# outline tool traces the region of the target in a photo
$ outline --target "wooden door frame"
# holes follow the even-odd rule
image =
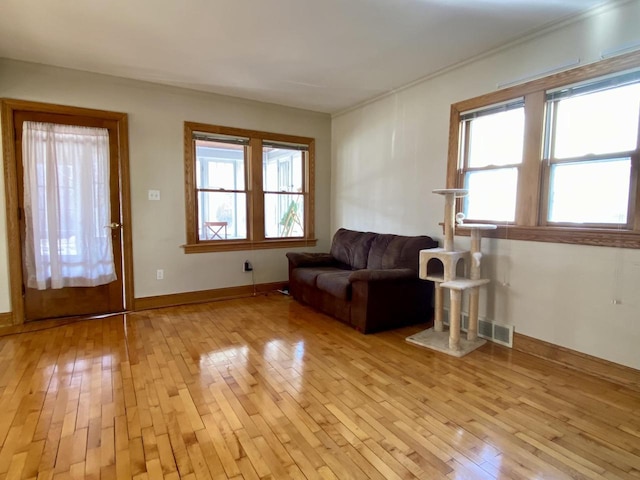
[[[115,112],[11,99],[1,99],[1,117],[6,209],[8,248],[9,279],[12,323],[15,325],[24,323],[24,302],[22,292],[23,276],[21,255],[13,253],[22,251],[20,239],[18,185],[14,132],[14,112],[18,111],[50,113],[73,116],[81,116],[116,121],[119,166],[120,208],[122,222],[123,290],[124,309],[129,310],[133,307],[134,292],[133,287],[133,267],[129,167],[128,150],[128,118],[126,113]]]

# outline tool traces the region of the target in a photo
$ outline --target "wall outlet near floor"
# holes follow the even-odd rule
[[[249,272],[253,271],[253,267],[251,263],[247,260],[246,259],[243,263],[243,272]]]
[[[164,270],[162,269],[158,269],[156,272],[156,279],[159,280],[163,280],[164,278]]]
[[[148,199],[154,201],[159,201],[160,199],[160,191],[158,190],[148,190]]]

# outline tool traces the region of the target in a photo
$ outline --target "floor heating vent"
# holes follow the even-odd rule
[[[478,324],[478,336],[502,345],[512,348],[513,346],[513,326],[509,325],[504,325],[483,319],[479,319]],[[461,320],[461,330],[466,332],[468,328],[468,315],[463,312]],[[449,325],[448,316],[448,310],[445,308],[443,316],[445,325]]]

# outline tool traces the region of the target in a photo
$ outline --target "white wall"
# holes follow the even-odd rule
[[[442,234],[438,224],[443,218],[443,199],[429,192],[445,186],[450,104],[496,90],[497,85],[551,69],[579,58],[582,64],[598,61],[601,51],[640,41],[640,0],[606,9],[422,82],[333,118],[332,125],[332,230],[342,226],[355,229],[407,234],[428,234],[441,240]],[[640,282],[640,250],[581,246],[502,240],[484,240],[484,273],[495,280],[482,296],[481,315],[499,322],[514,325],[517,332],[605,359],[640,369],[640,296],[636,293]],[[465,239],[458,239],[459,248],[469,247]]]
[[[129,129],[135,298],[251,284],[253,275],[242,272],[242,261],[248,258],[253,264],[256,284],[287,280],[286,249],[215,253],[184,254],[180,246],[185,243],[185,206],[183,161],[183,121],[192,121],[311,137],[316,138],[316,234],[319,240],[318,249],[329,248],[330,119],[328,115],[228,97],[203,93],[112,77],[0,59],[0,97],[52,103],[124,112],[129,115]],[[0,312],[10,311],[6,248],[7,238],[6,229],[4,188],[0,197]],[[161,201],[148,201],[147,189],[161,190]],[[156,269],[164,269],[165,278],[161,281],[156,280]]]

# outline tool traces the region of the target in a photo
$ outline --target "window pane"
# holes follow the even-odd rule
[[[246,220],[246,193],[218,192],[199,192],[198,197],[199,227],[199,240],[247,239]]]
[[[236,190],[245,190],[245,150],[244,146],[218,142],[196,140],[196,182],[197,188]]]
[[[548,220],[552,222],[574,223],[627,224],[628,199],[631,162],[629,158],[551,165],[549,213]]]
[[[265,210],[265,238],[304,237],[304,195],[289,194],[267,193],[264,198]]]
[[[555,138],[554,153],[554,158],[572,158],[592,154],[596,155],[601,154],[630,151],[636,148],[638,133],[638,121],[640,105],[640,84],[633,84],[617,88],[561,100],[557,104],[556,134]]]
[[[277,192],[302,192],[303,167],[303,152],[299,150],[280,148],[263,147],[263,185],[264,191]]]
[[[505,168],[501,169],[473,172],[467,172],[465,182],[465,188],[469,190],[469,195],[465,197],[464,208],[466,217],[475,220],[484,220],[510,222],[515,220],[515,212],[518,168]]]
[[[474,168],[492,165],[499,166],[517,164],[521,163],[522,159],[524,134],[524,108],[518,108],[510,110],[478,117],[469,121],[469,148],[468,167]]]

